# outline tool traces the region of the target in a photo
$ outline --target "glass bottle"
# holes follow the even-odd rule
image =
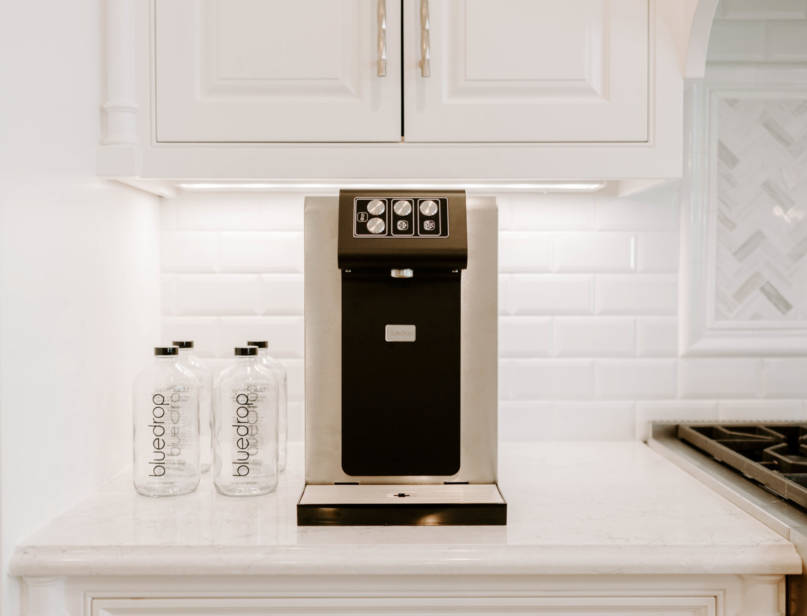
[[[288,409],[287,374],[285,368],[281,362],[269,355],[268,346],[268,341],[248,341],[246,346],[253,346],[257,348],[260,361],[268,368],[272,371],[278,381],[279,387],[279,395],[278,406],[279,418],[278,422],[279,426],[279,448],[278,455],[279,461],[278,465],[281,472],[285,470],[287,458],[288,424]]]
[[[278,383],[273,373],[260,362],[255,347],[237,347],[234,351],[236,361],[217,376],[214,387],[214,415],[213,430],[214,450],[213,479],[217,490],[224,495],[242,496],[264,494],[276,489],[278,477]]]
[[[199,407],[199,382],[190,370],[178,361],[178,349],[174,347],[156,347],[154,351],[155,360],[136,377],[133,390],[133,482],[138,493],[149,496],[169,496],[190,493],[196,488],[200,480]]]
[[[174,341],[171,344],[179,349],[179,361],[189,369],[200,382],[199,404],[200,426],[200,449],[201,469],[203,473],[209,470],[212,451],[211,426],[212,420],[212,372],[205,367],[194,352],[194,341],[190,340]]]

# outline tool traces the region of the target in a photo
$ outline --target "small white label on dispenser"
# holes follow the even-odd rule
[[[387,324],[385,327],[385,342],[414,342],[416,339],[416,326],[408,324]]]

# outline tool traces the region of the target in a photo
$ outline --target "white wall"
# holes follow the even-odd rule
[[[644,435],[647,420],[655,418],[807,418],[807,360],[756,357],[680,359],[677,353],[677,304],[679,223],[675,185],[638,198],[617,198],[606,193],[587,196],[541,195],[506,195],[500,197],[500,431],[503,439],[629,439]],[[303,362],[302,195],[188,194],[162,203],[162,288],[163,338],[195,338],[203,355],[226,358],[246,338],[268,338],[290,371],[291,439],[302,439]]]
[[[93,491],[99,483],[130,461],[130,379],[146,358],[148,346],[158,339],[159,217],[157,199],[97,180],[94,171],[99,118],[100,2],[15,3],[13,17],[0,20],[0,173],[0,531],[2,614],[19,615],[19,589],[15,579],[7,577],[7,562],[15,544],[53,516]]]

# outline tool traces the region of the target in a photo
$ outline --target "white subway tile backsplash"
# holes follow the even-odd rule
[[[595,364],[596,386],[595,394],[598,398],[635,400],[640,399],[656,399],[673,398],[676,394],[676,362],[672,360],[648,359],[622,359],[618,360],[597,360]]]
[[[499,416],[499,440],[504,441],[614,440],[633,440],[635,429],[635,416],[633,402],[588,402],[582,401],[549,403],[551,402],[504,402],[500,405]]]
[[[552,318],[546,317],[503,316],[499,320],[499,356],[504,358],[509,357],[547,357],[552,354],[553,344],[553,329]]]
[[[304,399],[304,362],[300,359],[280,359],[287,371],[288,385],[288,398],[290,403],[295,402],[303,403]]]
[[[287,410],[288,414],[288,440],[297,442],[304,441],[305,436],[304,429],[305,418],[304,413],[304,402],[289,402]]]
[[[598,197],[596,211],[596,228],[602,230],[669,231],[677,232],[679,225],[679,216],[677,204],[678,194],[678,189],[676,185],[666,185],[652,190],[649,194],[638,197],[621,198],[605,195]]]
[[[613,318],[593,317],[557,317],[554,322],[555,334],[555,352],[558,356],[573,357],[630,356],[635,354],[635,326],[634,319],[617,317]]]
[[[175,220],[176,228],[182,230],[211,230],[215,231],[232,230],[243,231],[290,230],[301,231],[303,227],[303,209],[304,197],[298,194],[262,193],[183,193],[178,197],[169,201],[175,209]]]
[[[588,195],[517,194],[500,197],[499,356],[500,438],[504,440],[613,439],[645,437],[650,420],[735,418],[807,418],[807,358],[678,358],[677,337],[678,206],[675,185],[650,190],[640,197],[620,198],[608,193]],[[290,382],[290,435],[295,441],[303,437],[303,199],[300,195],[187,193],[162,205],[162,339],[194,338],[199,352],[220,368],[236,346],[251,338],[269,339],[273,353],[288,366]]]
[[[259,289],[260,310],[261,314],[284,315],[303,314],[303,279],[301,275],[279,275],[267,274],[261,276],[261,281]]]
[[[177,199],[172,198],[170,199],[162,199],[160,206],[160,233],[163,235],[170,231],[176,230],[177,226]]]
[[[719,400],[718,405],[718,419],[725,421],[803,421],[807,420],[807,415],[801,400]]]
[[[677,277],[673,275],[640,275],[601,275],[597,277],[595,294],[596,300],[596,312],[603,315],[616,314],[646,315],[675,314],[677,307]]]
[[[679,248],[679,237],[677,232],[653,232],[637,234],[637,251],[636,264],[638,272],[657,272],[674,273],[678,271]]]
[[[555,406],[554,417],[550,427],[551,440],[607,440],[611,441],[630,440],[635,439],[635,406],[632,401],[622,402],[607,402],[597,401],[591,402],[576,401],[572,402],[558,402]]]
[[[199,274],[181,276],[174,279],[174,315],[254,315],[269,314],[286,315],[301,314],[303,293],[302,275]]]
[[[267,340],[269,344],[269,354],[279,359],[302,358],[304,346],[304,325],[302,316],[277,316],[233,317],[222,317],[217,324],[219,332],[217,353],[221,356],[232,355],[233,347],[241,345],[248,340]]]
[[[528,230],[581,230],[594,228],[595,216],[595,200],[589,195],[535,194],[510,194],[497,197],[500,213],[500,229],[521,231]]]
[[[753,358],[737,358],[722,357],[718,358],[685,358],[679,361],[679,392],[681,396],[693,398],[757,398],[761,392],[762,370],[762,360]]]
[[[512,359],[501,359],[499,368],[500,388],[500,398],[511,400],[540,400],[585,399],[592,398],[594,391],[594,379],[593,364],[590,360]]]
[[[164,316],[176,314],[176,282],[174,277],[163,275],[162,274],[160,282],[160,304],[161,314]]]
[[[220,237],[220,270],[226,272],[270,272],[303,273],[303,241],[301,232],[221,232]]]
[[[500,441],[510,442],[523,441],[538,441],[553,440],[553,434],[549,427],[555,418],[555,405],[550,402],[534,402],[502,401],[499,406],[498,437]]]
[[[625,233],[595,232],[578,232],[557,234],[555,248],[555,269],[559,272],[629,272],[635,268],[635,239],[633,235]]]
[[[593,286],[593,277],[585,275],[502,275],[499,280],[502,287],[501,305],[505,314],[537,315],[592,314]]]
[[[550,272],[553,267],[553,237],[550,233],[510,232],[501,232],[500,237],[499,272]]]
[[[639,317],[636,324],[637,330],[637,355],[647,357],[677,357],[678,340],[678,322],[676,317]]]
[[[182,315],[241,315],[260,314],[259,289],[261,278],[257,275],[238,275],[196,274],[168,278],[164,276],[164,280],[172,279],[174,284],[173,314]]]
[[[779,358],[775,359],[767,359],[763,361],[764,383],[763,389],[765,397],[774,398],[807,398],[807,359],[801,358]]]
[[[216,317],[175,317],[163,316],[161,323],[161,335],[164,343],[169,343],[175,340],[193,340],[196,353],[202,357],[213,357],[221,355],[219,342],[220,334],[220,319]]]
[[[637,403],[636,414],[636,439],[645,440],[650,436],[650,425],[654,422],[677,422],[718,420],[718,405],[716,401],[686,400],[659,400],[657,401],[641,401]]]

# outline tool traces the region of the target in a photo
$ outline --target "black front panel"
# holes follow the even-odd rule
[[[466,201],[463,191],[387,191],[341,191],[339,199],[338,262],[340,269],[361,268],[411,268],[437,270],[464,269],[467,263]]]
[[[391,278],[388,271],[342,271],[342,466],[345,473],[355,476],[453,475],[460,469],[460,273],[450,271],[416,275],[412,278]]]

